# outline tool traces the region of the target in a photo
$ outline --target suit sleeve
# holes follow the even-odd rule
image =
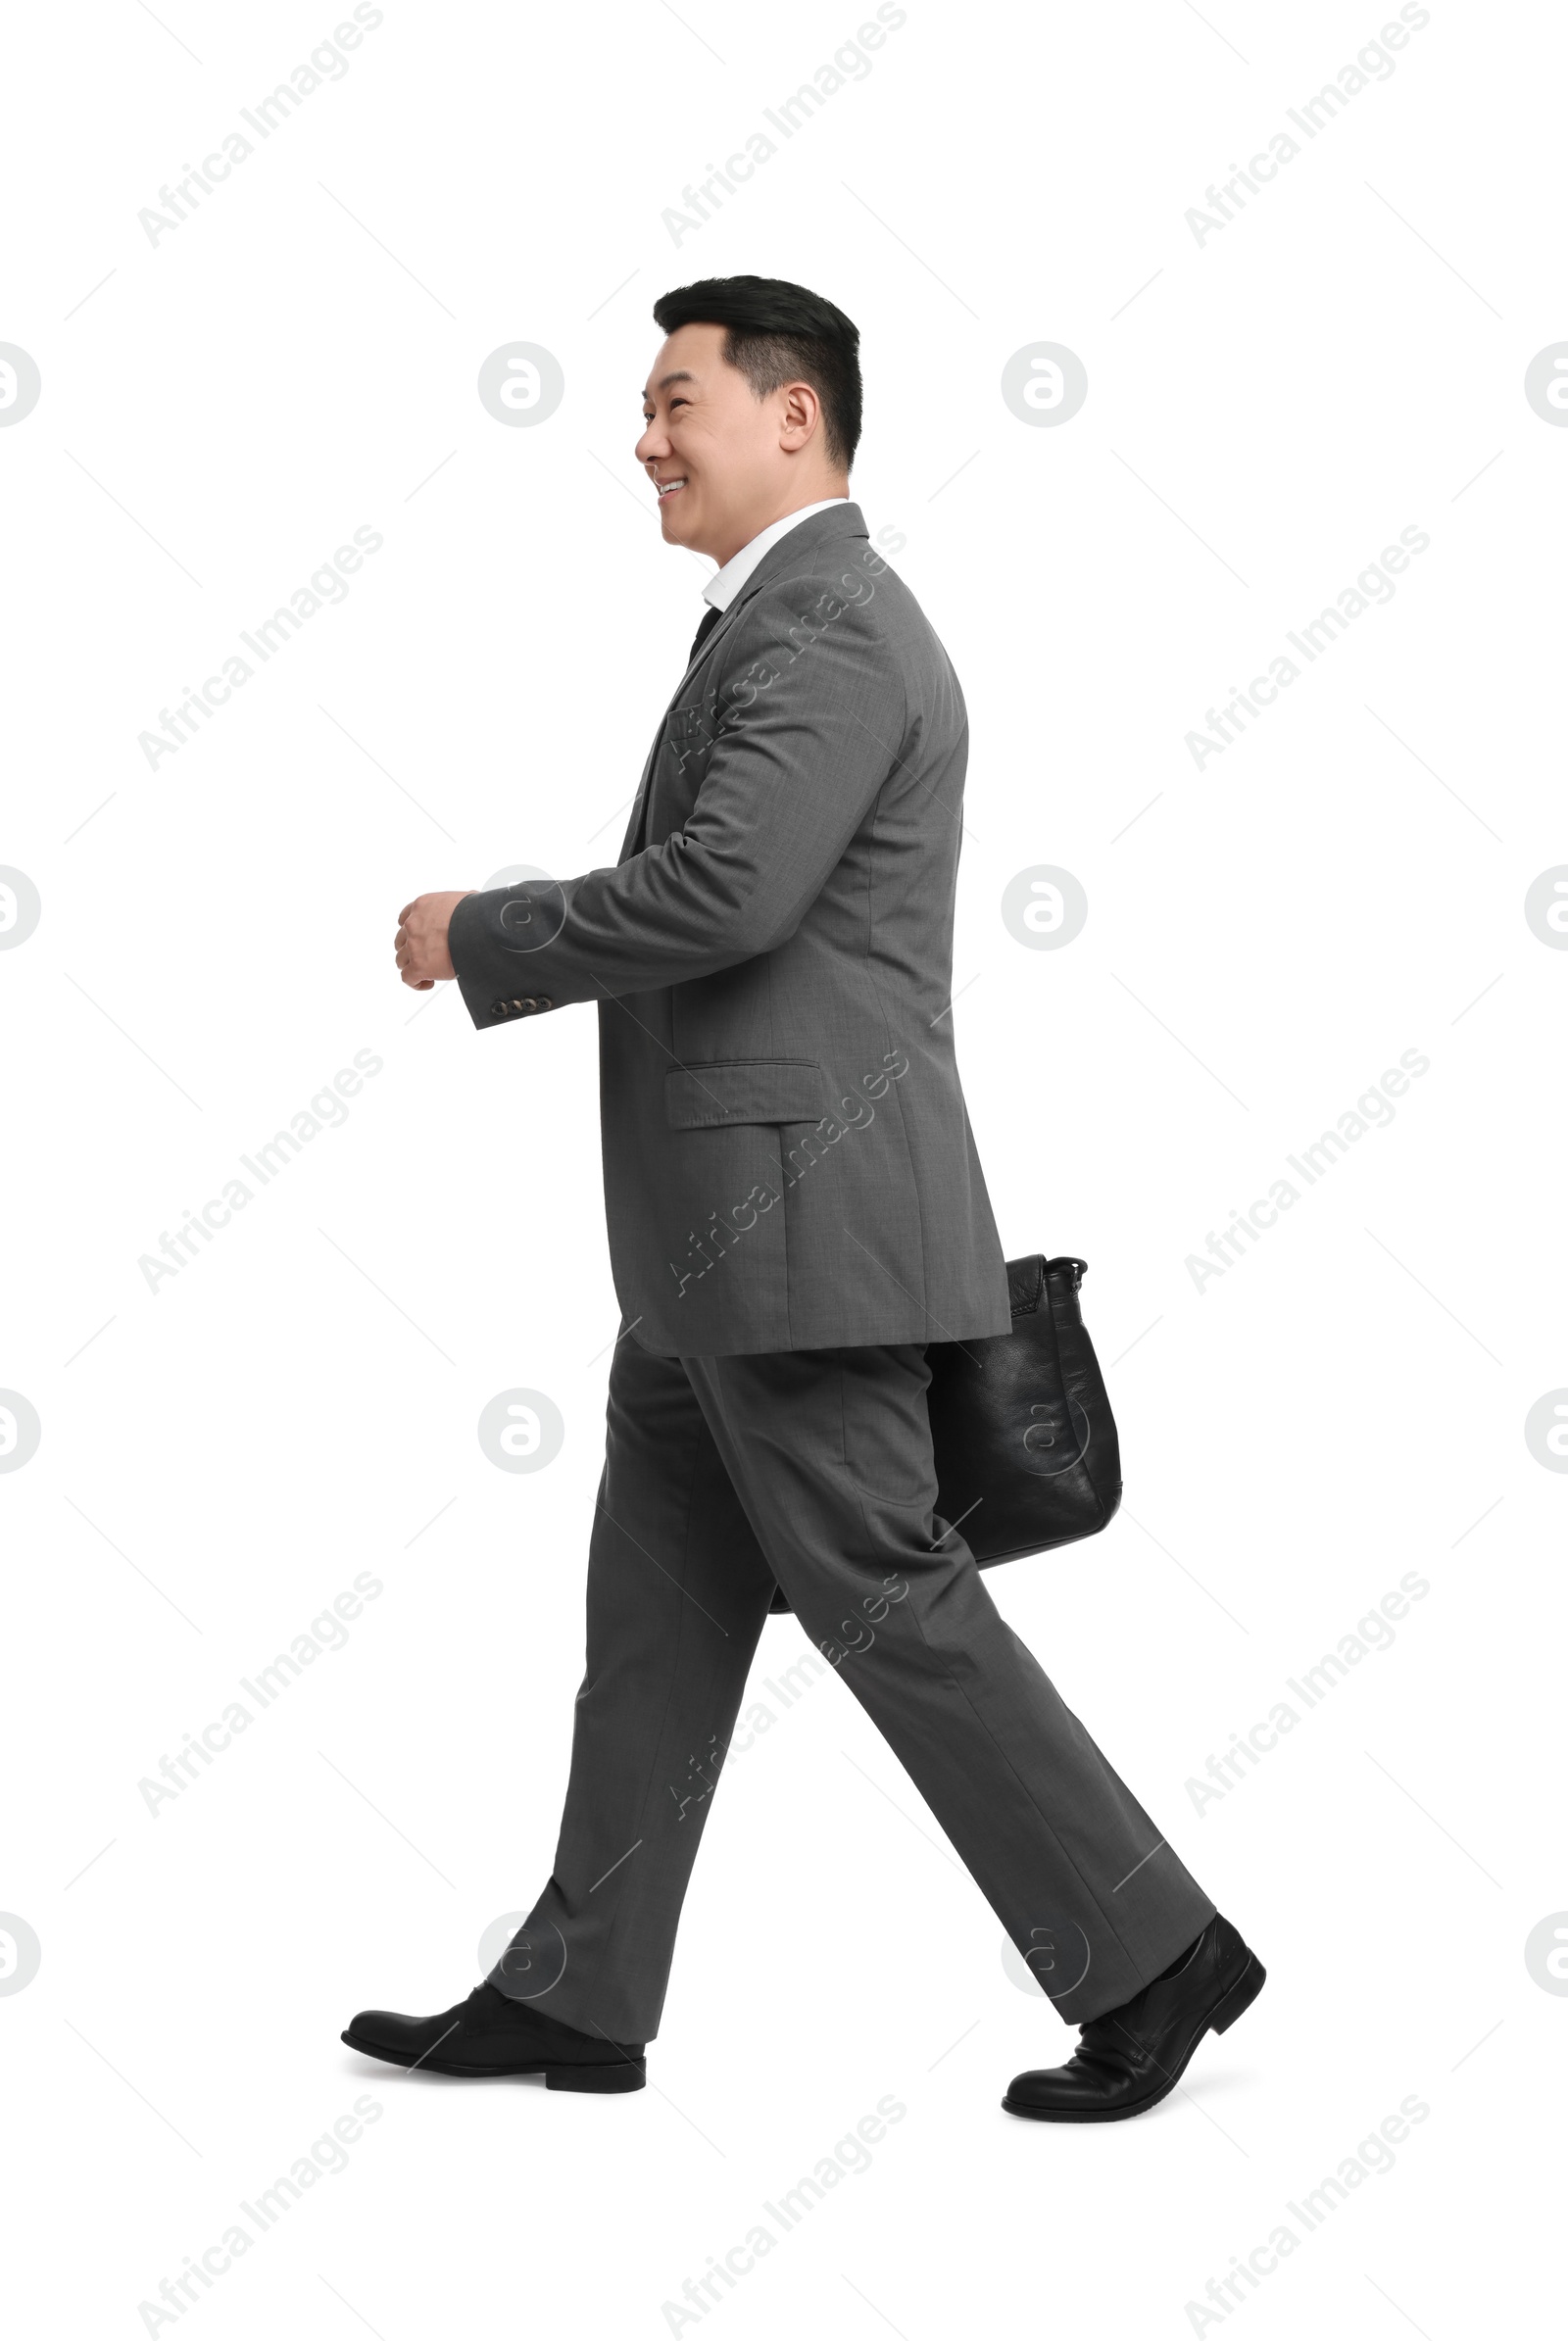
[[[788,581],[760,594],[738,619],[719,691],[713,744],[691,814],[665,841],[617,865],[546,886],[537,883],[469,895],[453,911],[448,948],[473,1024],[486,1029],[519,996],[555,1006],[658,989],[710,974],[776,948],[792,935],[901,758],[907,711],[902,674],[877,622],[865,578],[857,576],[857,600],[816,579]]]

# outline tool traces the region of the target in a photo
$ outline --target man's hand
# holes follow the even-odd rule
[[[449,925],[455,905],[471,890],[420,895],[401,909],[395,944],[395,956],[404,983],[414,989],[430,990],[436,980],[452,979],[456,974],[448,949]]]

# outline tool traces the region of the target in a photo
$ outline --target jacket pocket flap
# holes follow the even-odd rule
[[[691,1065],[666,1073],[664,1089],[666,1123],[676,1130],[753,1123],[816,1122],[825,1113],[827,1082],[820,1064],[813,1060],[728,1060]]]

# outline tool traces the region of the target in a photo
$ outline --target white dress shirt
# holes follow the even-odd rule
[[[849,502],[848,496],[841,496],[816,502],[790,513],[763,529],[717,570],[703,589],[703,598],[717,610],[724,610],[770,549],[802,521],[842,502]]]

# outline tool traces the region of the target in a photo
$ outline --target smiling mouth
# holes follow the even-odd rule
[[[662,502],[683,488],[688,483],[683,475],[665,482],[661,482],[656,479],[654,483],[660,500]]]

